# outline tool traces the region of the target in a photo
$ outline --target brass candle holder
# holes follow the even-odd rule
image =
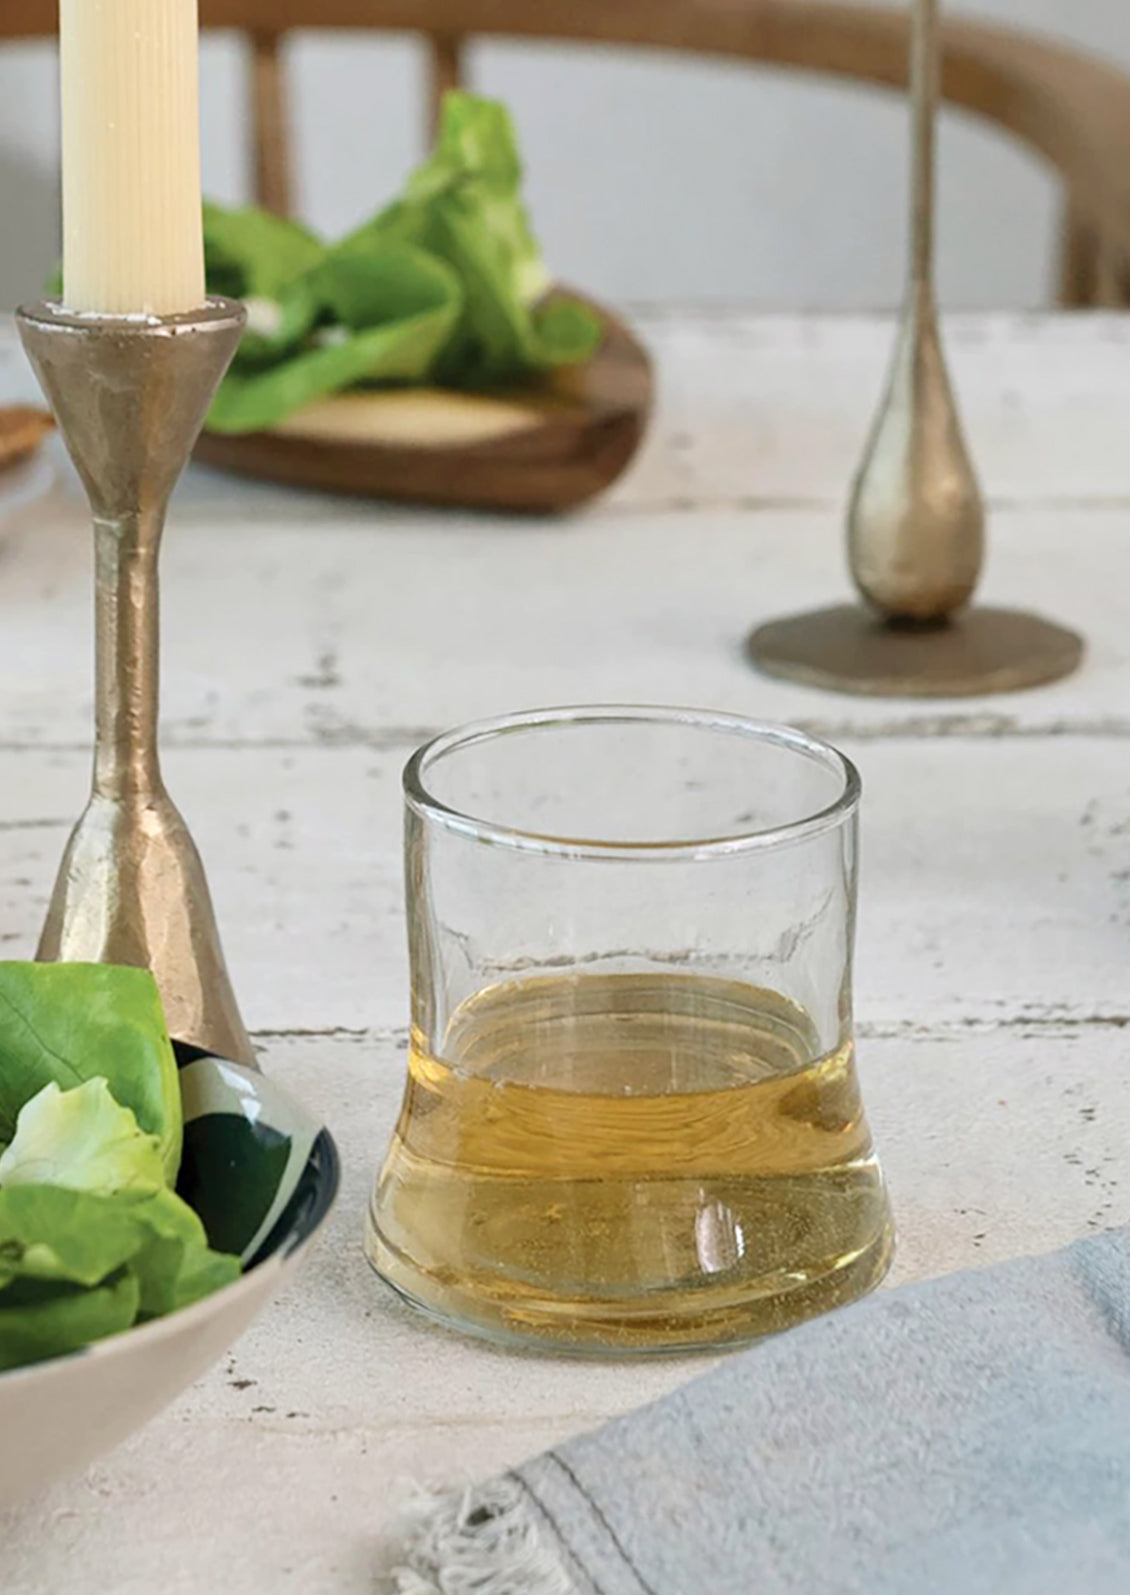
[[[913,118],[912,239],[908,288],[887,389],[854,486],[848,518],[848,566],[865,604],[842,605],[773,622],[756,630],[747,643],[751,660],[765,672],[815,686],[856,693],[897,696],[955,696],[1008,691],[1054,681],[1077,668],[1084,648],[1077,634],[1027,613],[983,607],[968,609],[983,561],[984,509],[976,477],[967,449],[941,345],[934,280],[935,136],[940,87],[937,0],[914,0],[910,76]]]
[[[53,303],[38,303],[17,313],[20,335],[89,497],[94,522],[96,618],[96,731],[92,796],[66,847],[37,954],[41,960],[109,962],[151,968],[160,989],[172,1037],[246,1065],[255,1057],[228,978],[203,867],[186,826],[164,787],[158,755],[159,550],[168,501],[200,431],[208,406],[239,342],[245,316],[241,305],[217,298],[195,313],[164,317],[108,317],[71,313]]]

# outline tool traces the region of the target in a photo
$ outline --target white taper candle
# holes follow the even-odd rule
[[[109,314],[168,314],[200,308],[205,299],[201,210],[198,0],[59,0],[63,129],[64,301],[68,309]]]

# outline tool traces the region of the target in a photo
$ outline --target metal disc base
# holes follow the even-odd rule
[[[750,660],[765,673],[815,687],[852,694],[897,697],[951,697],[1008,692],[1056,681],[1078,668],[1085,644],[1077,634],[1033,615],[1008,609],[974,608],[940,625],[891,624],[858,605],[843,605],[775,621],[756,629],[746,644]]]

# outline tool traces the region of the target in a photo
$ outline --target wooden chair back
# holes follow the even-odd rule
[[[258,202],[284,215],[292,203],[284,46],[293,31],[377,30],[422,34],[429,53],[429,123],[447,90],[465,82],[466,43],[477,37],[510,37],[627,46],[739,59],[901,88],[907,80],[909,13],[831,0],[200,0],[203,26],[240,32],[249,39],[254,185]],[[1041,154],[1061,175],[1066,193],[1060,296],[1067,306],[1130,304],[1130,78],[1106,64],[1041,37],[952,17],[943,23],[943,96],[993,123]],[[51,35],[57,26],[57,0],[2,0],[0,40]]]

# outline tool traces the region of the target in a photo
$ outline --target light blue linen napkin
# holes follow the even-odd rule
[[[887,1292],[754,1347],[667,1398],[556,1449],[489,1484],[446,1499],[414,1526],[391,1586],[403,1595],[903,1595],[1130,1595],[1130,1230],[1084,1240],[1063,1252]]]

